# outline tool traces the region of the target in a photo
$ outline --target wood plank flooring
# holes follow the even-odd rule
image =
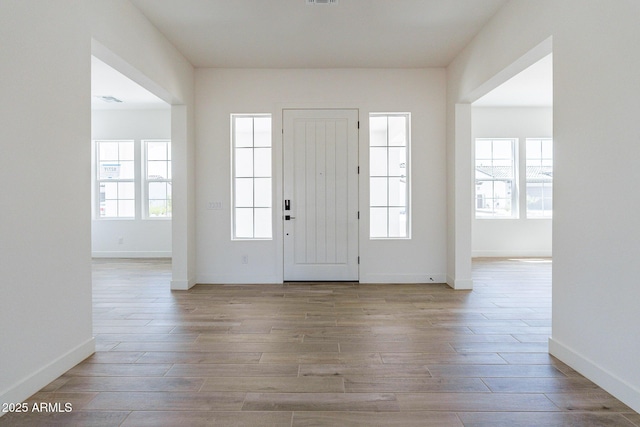
[[[32,396],[27,403],[72,403],[72,413],[12,413],[0,418],[0,425],[109,426],[475,426],[640,426],[639,415],[566,365],[547,354],[547,340],[551,331],[551,262],[547,259],[480,259],[474,261],[474,291],[454,291],[444,284],[402,285],[369,285],[353,283],[290,283],[283,285],[199,285],[188,291],[170,292],[170,262],[165,260],[94,260],[94,330],[98,352]]]

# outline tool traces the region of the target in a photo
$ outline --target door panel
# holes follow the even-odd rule
[[[358,110],[283,110],[284,130],[284,199],[290,201],[289,210],[284,210],[284,280],[358,280],[358,176],[357,172],[358,156]]]

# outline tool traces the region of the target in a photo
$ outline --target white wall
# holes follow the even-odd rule
[[[475,214],[472,223],[472,257],[539,256],[551,256],[552,250],[552,219],[527,219],[526,214],[526,198],[522,193],[524,189],[524,182],[520,181],[519,185],[520,193],[520,214],[518,219],[475,219]],[[472,139],[481,138],[517,138],[520,148],[520,160],[524,160],[524,141],[528,138],[551,138],[553,130],[553,112],[551,107],[472,107]],[[520,171],[524,171],[525,163],[521,161],[519,167]]]
[[[275,206],[281,206],[282,108],[358,108],[361,122],[359,151],[361,172],[360,179],[360,281],[365,282],[425,282],[430,277],[442,283],[446,270],[444,247],[446,223],[445,190],[445,143],[444,136],[445,74],[443,69],[416,70],[331,70],[254,70],[198,69],[196,73],[197,140],[198,260],[198,281],[204,283],[247,282],[283,282],[282,247],[282,220],[276,220],[273,241],[231,241],[230,206],[230,113],[271,113],[273,117]],[[368,118],[369,112],[391,112],[395,111],[412,113],[412,207],[413,223],[411,240],[373,241],[368,239]],[[224,205],[222,210],[206,210],[208,202],[219,201]],[[240,261],[246,253],[250,264],[242,265]],[[282,212],[274,208],[274,217],[280,219]]]
[[[140,196],[136,200],[136,207],[137,217],[133,219],[97,219],[95,211],[95,197],[92,202],[94,207],[92,225],[92,256],[97,257],[171,257],[171,219],[142,219],[142,200]],[[154,110],[92,110],[92,140],[134,140],[137,156],[141,153],[141,142],[146,139],[160,139],[171,140],[171,110],[167,108]],[[137,181],[141,183],[141,177],[137,175]],[[137,195],[141,194],[138,186]],[[136,163],[141,163],[138,157]],[[92,190],[95,194],[95,185]],[[136,173],[140,175],[139,168]]]
[[[185,225],[189,214],[187,195],[188,187],[188,158],[193,156],[188,147],[194,143],[188,127],[192,124],[193,68],[129,2],[124,0],[100,1],[60,0],[53,2],[7,0],[0,3],[0,88],[4,101],[0,107],[0,142],[3,154],[0,158],[0,177],[5,184],[1,201],[0,244],[0,402],[20,402],[69,369],[94,351],[92,333],[91,282],[90,143],[91,136],[90,65],[93,35],[101,39],[102,45],[134,65],[147,77],[190,108],[184,119],[181,156],[185,194],[181,203]],[[187,259],[188,245],[187,241],[184,245],[184,265],[195,262]]]
[[[94,348],[92,333],[91,302],[89,161],[90,149],[90,35],[83,25],[82,9],[76,1],[64,7],[52,2],[38,3],[37,12],[29,2],[3,1],[0,5],[0,89],[4,100],[0,109],[0,141],[3,153],[0,157],[0,178],[3,184],[0,217],[0,402],[19,402],[92,353]]]
[[[596,0],[541,0],[537,1],[511,0],[489,23],[448,68],[448,111],[452,111],[456,104],[473,101],[494,87],[492,79],[507,68],[512,76],[549,52],[538,52],[537,57],[521,63],[526,54],[552,36],[554,61],[554,130],[553,309],[553,333],[549,351],[640,412],[640,319],[637,303],[640,299],[640,264],[637,260],[640,249],[640,230],[636,214],[640,209],[637,187],[640,177],[637,161],[640,157],[640,102],[640,88],[637,71],[640,66],[640,51],[632,42],[640,39],[640,27],[636,24],[640,11],[640,3],[633,0],[600,1]],[[464,148],[456,140],[455,123],[449,122],[448,145],[451,150]],[[467,206],[457,205],[449,213],[450,220],[456,225],[456,216],[470,209],[470,198]],[[453,162],[455,170],[471,170],[469,163]],[[455,247],[453,253],[465,248]],[[511,69],[514,62],[519,70]]]

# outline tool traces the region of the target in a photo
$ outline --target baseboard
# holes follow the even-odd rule
[[[418,284],[441,283],[445,283],[445,274],[417,274],[419,275],[411,274],[361,274],[359,280],[360,283],[365,283],[378,284],[382,283],[397,284]]]
[[[197,283],[204,284],[282,284],[283,282],[282,277],[271,276],[267,276],[256,274],[250,274],[244,275],[240,274],[214,275],[202,276],[198,278]]]
[[[473,288],[473,280],[470,279],[464,280],[459,279],[459,280],[454,279],[452,276],[447,275],[447,279],[446,282],[452,289],[457,290],[472,290]]]
[[[539,251],[533,250],[475,250],[471,252],[473,258],[509,258],[507,257],[516,258],[539,257],[543,257],[547,258],[552,256],[552,250],[543,250]]]
[[[93,258],[172,258],[172,251],[95,251],[91,253]]]
[[[41,368],[34,373],[21,380],[0,393],[0,402],[22,402],[88,357],[95,352],[95,340],[93,337]],[[4,414],[0,411],[0,417]]]
[[[640,412],[640,389],[637,388],[599,366],[592,361],[565,345],[552,338],[549,338],[549,352],[554,356],[574,369],[599,386],[630,407],[636,412]]]
[[[187,280],[172,280],[170,286],[171,290],[188,290],[193,287],[196,283],[196,279],[191,279]]]

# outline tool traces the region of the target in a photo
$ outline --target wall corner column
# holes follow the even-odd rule
[[[171,116],[172,154],[173,171],[172,212],[172,271],[171,290],[187,290],[195,285],[195,237],[194,164],[194,145],[192,140],[189,136],[189,129],[188,110],[186,105],[173,105]]]
[[[449,139],[448,156],[448,178],[450,182],[448,186],[449,198],[449,227],[448,274],[447,281],[448,285],[457,290],[468,290],[473,288],[471,263],[472,245],[472,191],[473,187],[472,164],[472,150],[471,103],[461,103],[454,106],[453,117],[453,136]]]

